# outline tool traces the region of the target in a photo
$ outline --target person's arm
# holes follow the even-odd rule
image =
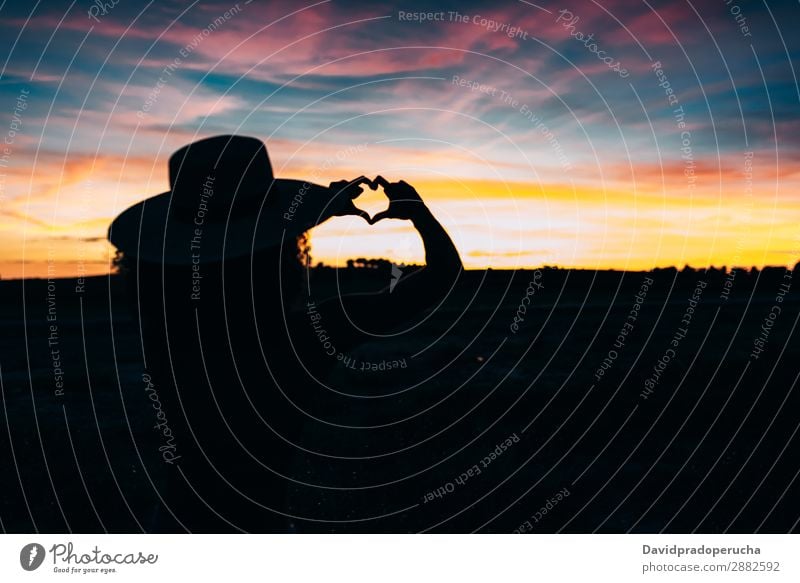
[[[396,279],[379,292],[344,295],[321,302],[319,310],[331,328],[331,332],[342,346],[357,344],[369,339],[371,334],[385,334],[402,324],[415,320],[424,310],[442,301],[450,291],[463,267],[457,250],[448,234],[424,203],[414,188],[404,182],[390,183],[379,176],[370,187],[382,186],[390,202],[389,208],[373,217],[372,224],[387,218],[410,220],[419,233],[425,250],[426,264],[423,268],[405,276],[401,272]]]
[[[390,201],[390,205],[387,210],[377,214],[370,222],[374,224],[385,218],[389,218],[410,220],[421,236],[426,254],[426,272],[447,277],[454,276],[463,268],[460,257],[451,239],[445,230],[424,203],[421,197],[413,187],[404,181],[390,183],[382,177],[377,176],[374,183],[383,187],[386,194]]]

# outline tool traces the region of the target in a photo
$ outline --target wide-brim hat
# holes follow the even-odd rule
[[[189,144],[173,154],[169,161],[170,190],[144,200],[128,208],[113,221],[108,232],[108,240],[127,256],[134,256],[146,261],[176,264],[195,264],[220,261],[227,258],[240,257],[287,242],[327,219],[349,202],[347,198],[323,186],[304,181],[275,178],[265,145],[257,138],[229,135],[212,137]]]

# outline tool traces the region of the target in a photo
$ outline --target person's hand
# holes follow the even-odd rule
[[[360,186],[367,183],[373,191],[376,188],[371,180],[363,176],[361,176],[353,180],[343,180],[330,183],[329,187],[333,197],[341,197],[346,199],[338,209],[331,216],[347,216],[352,215],[359,216],[371,224],[372,222],[368,213],[356,207],[353,200],[363,193],[364,189]]]
[[[418,217],[425,212],[427,208],[416,190],[410,185],[404,181],[390,183],[381,176],[377,176],[370,184],[370,188],[374,189],[381,186],[390,202],[388,209],[378,213],[369,220],[370,224],[374,224],[383,219],[388,218],[412,220]]]

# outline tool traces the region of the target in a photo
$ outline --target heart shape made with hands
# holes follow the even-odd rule
[[[374,180],[363,176],[351,181],[343,181],[331,184],[332,188],[338,189],[337,194],[341,193],[349,197],[349,201],[337,215],[353,215],[360,216],[372,225],[385,218],[406,219],[411,218],[412,211],[410,207],[422,202],[417,192],[403,180],[392,184],[378,174]],[[362,185],[368,186],[372,191],[376,191],[378,187],[382,187],[384,193],[390,204],[383,210],[371,216],[364,210],[356,206],[354,201],[364,192]]]

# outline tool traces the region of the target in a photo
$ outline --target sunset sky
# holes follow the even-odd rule
[[[569,267],[635,269],[669,266],[793,265],[800,257],[800,91],[793,63],[800,47],[796,2],[602,0],[564,3],[494,2],[303,3],[287,2],[105,2],[3,2],[0,39],[5,55],[0,80],[0,277],[7,278],[107,273],[113,249],[104,239],[110,221],[129,205],[168,189],[167,160],[172,152],[195,139],[223,133],[254,135],[266,141],[276,176],[327,182],[375,174],[414,184],[453,237],[468,268],[556,265]],[[372,227],[356,218],[331,220],[311,233],[313,260],[335,265],[360,256],[422,261],[421,243],[407,223],[387,220]],[[387,205],[378,193],[369,193],[361,205],[373,213]],[[431,21],[412,20],[419,12],[430,13]]]

